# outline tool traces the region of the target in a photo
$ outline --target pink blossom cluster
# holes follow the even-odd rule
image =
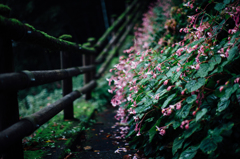
[[[158,132],[159,130],[159,134],[163,136],[166,132],[164,128],[160,128],[157,126],[156,127]]]
[[[156,50],[149,48],[154,36],[150,35],[155,33],[157,28],[154,27],[155,23],[153,19],[157,17],[153,6],[150,6],[148,12],[144,14],[142,27],[135,27],[135,33],[134,46],[124,51],[124,53],[127,53],[127,57],[120,56],[119,63],[111,70],[115,73],[108,81],[110,86],[113,80],[114,84],[108,92],[115,94],[111,102],[113,106],[120,106],[117,112],[116,119],[121,120],[122,123],[127,123],[128,118],[135,118],[135,129],[137,137],[141,135],[141,124],[143,120],[139,122],[137,107],[143,102],[137,97],[141,94],[145,94],[144,90],[146,86],[140,82],[146,80],[152,81],[159,80],[159,87],[163,85],[167,86],[167,91],[171,91],[173,88],[178,90],[177,86],[180,87],[181,93],[181,101],[174,105],[170,105],[166,108],[161,109],[163,116],[169,116],[176,110],[180,110],[182,101],[186,100],[186,97],[191,94],[197,94],[197,99],[195,104],[194,102],[195,111],[191,112],[193,116],[195,116],[200,107],[204,98],[204,91],[208,88],[202,87],[195,91],[189,92],[184,86],[186,85],[177,85],[176,81],[180,83],[182,82],[187,83],[192,79],[186,78],[191,74],[198,72],[201,68],[202,64],[210,63],[210,58],[214,55],[216,48],[220,50],[215,55],[221,56],[224,61],[229,57],[229,51],[234,45],[231,39],[233,35],[238,30],[240,9],[237,7],[226,10],[233,18],[237,26],[229,29],[228,44],[219,49],[214,40],[218,35],[216,28],[217,29],[224,29],[214,27],[217,23],[205,21],[199,18],[202,13],[204,13],[204,9],[200,12],[193,15],[189,16],[190,24],[186,27],[179,30],[180,32],[184,32],[186,35],[183,40],[174,44],[167,44],[170,46],[175,47],[168,60],[164,61],[160,63],[156,57],[157,53],[165,54],[168,47],[163,47],[164,38],[159,38],[158,43],[160,49]],[[181,72],[180,76],[177,76],[178,79],[173,82],[173,79],[166,75],[173,65],[173,61],[176,61],[187,54],[190,57],[183,61],[179,61],[175,63],[177,67],[172,73],[173,74]],[[184,120],[180,127],[187,129],[189,128],[189,120]],[[164,135],[166,133],[166,129],[156,127],[160,135]],[[161,93],[157,93],[151,96],[153,100],[158,101]],[[194,0],[186,3],[185,5],[193,9]],[[157,5],[164,6],[165,2],[158,0]],[[186,69],[185,64],[186,63],[191,61],[189,59],[193,59]],[[221,86],[219,89],[221,93],[225,86]],[[237,78],[233,81],[238,84],[239,78]],[[161,79],[158,77],[162,75],[167,76]],[[169,10],[165,9],[167,15],[169,15]],[[153,108],[158,107],[153,104]],[[160,27],[164,27],[164,23],[163,25]],[[204,77],[207,79],[210,77]],[[145,115],[149,112],[145,112]]]
[[[162,109],[162,112],[163,116],[167,116],[171,115],[171,114],[174,109],[179,110],[181,109],[181,102],[179,102],[174,105],[169,105],[169,107],[165,108]]]
[[[183,130],[184,127],[185,129],[189,129],[189,120],[186,120],[182,121],[182,122],[180,126]]]
[[[182,4],[185,5],[183,6],[190,7],[192,10],[194,6],[193,7],[194,0],[187,2],[186,4]]]

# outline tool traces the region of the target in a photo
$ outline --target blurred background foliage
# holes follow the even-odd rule
[[[8,5],[11,9],[10,17],[15,18],[24,23],[27,23],[33,26],[37,29],[45,32],[50,35],[57,37],[61,36],[63,34],[69,34],[73,36],[71,41],[82,44],[86,42],[89,37],[94,37],[97,39],[105,32],[106,28],[104,22],[104,17],[102,3],[104,2],[107,14],[108,24],[111,25],[111,18],[113,15],[118,16],[125,10],[127,1],[97,0],[73,0],[69,1],[59,0],[44,1],[40,0],[0,0],[0,4]],[[19,42],[13,41],[14,65],[15,71],[30,70],[41,70],[60,69],[60,59],[59,52],[51,51],[48,50],[39,46],[31,45]],[[46,89],[46,93],[53,93],[55,89],[60,89],[60,81],[53,83],[18,91],[20,101],[28,94],[33,95],[39,94],[44,89]],[[82,65],[82,55],[72,52],[72,65],[73,67]]]

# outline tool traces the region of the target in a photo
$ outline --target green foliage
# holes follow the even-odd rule
[[[240,95],[240,74],[239,67],[240,57],[239,53],[240,37],[238,17],[239,4],[229,0],[223,0],[219,2],[200,0],[188,2],[182,5],[172,7],[170,13],[160,7],[169,5],[158,4],[146,16],[142,28],[139,28],[140,32],[136,31],[136,44],[128,50],[129,56],[120,59],[120,64],[124,65],[122,70],[119,66],[115,66],[115,75],[113,75],[114,85],[111,90],[117,92],[112,101],[113,104],[117,105],[125,111],[125,115],[120,117],[129,119],[130,130],[128,136],[132,137],[131,143],[132,148],[137,148],[143,151],[146,156],[157,157],[190,159],[195,158],[216,158],[219,156],[226,156],[234,158],[240,158],[240,130],[237,126],[240,121],[239,115],[240,111],[239,103]],[[126,80],[127,84],[123,85],[122,79]],[[168,13],[172,16],[165,17]],[[121,104],[115,103],[116,99]],[[137,113],[132,113],[133,109]],[[136,67],[133,66],[137,63]]]

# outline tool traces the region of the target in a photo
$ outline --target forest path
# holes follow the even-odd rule
[[[82,133],[77,140],[77,144],[72,149],[72,155],[69,155],[68,159],[116,159],[129,158],[127,154],[132,154],[136,151],[135,150],[131,150],[129,151],[128,144],[127,140],[122,139],[118,139],[119,136],[121,136],[119,127],[126,127],[120,125],[114,126],[117,121],[114,117],[116,114],[116,109],[114,108],[110,108],[100,113],[97,113],[95,116],[96,123],[89,129],[91,130],[87,130]],[[115,152],[119,147],[122,148],[126,148],[128,149],[127,153],[122,151],[119,153],[115,153]]]

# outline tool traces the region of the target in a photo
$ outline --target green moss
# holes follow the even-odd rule
[[[63,112],[61,112],[57,115],[52,118],[48,123],[42,126],[36,131],[35,132],[36,136],[32,137],[29,142],[24,144],[24,148],[30,147],[30,149],[27,149],[24,153],[24,157],[30,159],[32,159],[31,156],[40,156],[40,157],[48,154],[50,150],[56,149],[60,148],[55,145],[63,144],[67,146],[66,147],[72,146],[71,145],[75,139],[78,133],[86,129],[85,126],[87,122],[88,122],[96,107],[96,106],[92,105],[92,103],[82,100],[78,100],[74,102],[74,117],[80,121],[63,121]],[[31,151],[31,149],[41,149],[42,147],[46,147],[46,151]],[[66,138],[66,140],[61,141],[57,140],[60,138]],[[54,141],[54,143],[50,142],[47,141]],[[30,139],[28,138],[30,137],[26,138],[24,139]]]
[[[90,43],[88,41],[87,43],[83,43],[82,46],[89,47],[90,45]]]
[[[90,37],[90,39],[89,37],[87,41],[90,42],[95,41],[95,38],[94,37]]]
[[[4,15],[5,16],[9,14],[11,10],[8,6],[1,4],[0,5],[0,15]]]
[[[59,36],[59,39],[70,40],[72,39],[72,35],[66,34],[62,34],[64,35]]]
[[[27,23],[25,23],[25,25],[35,31],[36,29],[31,25]]]
[[[43,150],[36,150],[34,151],[25,151],[24,154],[24,158],[27,159],[41,159],[44,153],[47,153]]]

